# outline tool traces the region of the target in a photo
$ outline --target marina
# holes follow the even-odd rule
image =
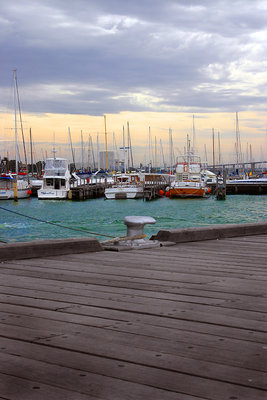
[[[224,1],[115,1],[51,2],[15,0],[0,3],[2,43],[0,135],[0,400],[267,400],[267,125],[265,105],[267,8],[262,0]]]
[[[145,399],[172,400],[223,400],[227,399],[262,400],[266,397],[266,367],[267,363],[266,342],[267,323],[266,318],[266,247],[267,241],[266,224],[250,224],[249,234],[244,236],[245,224],[231,238],[231,229],[227,228],[226,237],[215,240],[188,241],[158,248],[118,252],[85,250],[77,254],[54,255],[22,259],[2,261],[0,271],[1,277],[0,294],[1,332],[0,397],[9,400],[90,400],[141,400]],[[32,243],[6,245],[31,247]],[[178,234],[170,232],[173,241]]]

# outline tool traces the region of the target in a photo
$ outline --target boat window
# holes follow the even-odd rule
[[[56,190],[60,189],[60,180],[59,179],[55,179],[55,188]]]
[[[65,186],[65,179],[61,179],[61,187]]]
[[[46,185],[49,186],[53,186],[53,178],[46,178]]]

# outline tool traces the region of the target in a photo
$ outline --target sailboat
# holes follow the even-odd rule
[[[17,102],[19,101],[18,96],[18,91],[16,70],[13,71],[14,91],[14,111],[15,133],[15,166],[16,171],[15,175],[10,172],[6,174],[0,174],[0,199],[6,200],[9,199],[13,199],[15,200],[29,197],[31,193],[30,186],[27,180],[26,181],[24,175],[20,175],[18,169],[18,140],[17,135],[18,137],[17,130]]]

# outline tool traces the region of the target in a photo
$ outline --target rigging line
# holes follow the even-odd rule
[[[75,231],[79,231],[84,233],[88,233],[93,235],[102,236],[113,238],[115,238],[115,236],[107,235],[108,234],[103,234],[92,232],[86,230],[75,228],[73,228],[62,225],[47,221],[34,217],[30,216],[14,211],[8,209],[0,206],[0,209],[20,216],[41,222],[53,225],[59,227]]]

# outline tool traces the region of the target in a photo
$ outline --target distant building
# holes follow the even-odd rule
[[[115,170],[115,156],[114,151],[107,151],[107,155],[108,167],[109,170]],[[100,151],[99,154],[100,168],[106,170],[106,152],[104,151]]]

